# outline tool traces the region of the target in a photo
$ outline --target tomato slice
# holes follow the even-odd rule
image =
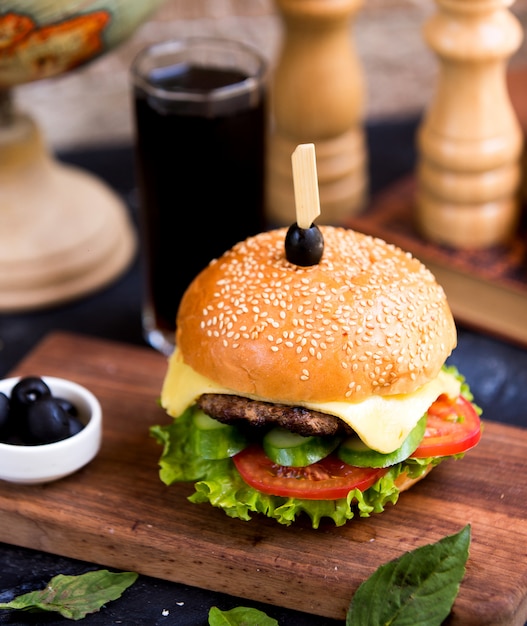
[[[441,395],[429,409],[425,434],[421,443],[411,457],[420,458],[455,455],[466,451],[473,447],[479,442],[481,435],[481,424],[479,416],[471,403],[462,396],[460,396],[454,400],[449,398],[445,395]]]
[[[246,483],[261,492],[272,495],[313,500],[333,500],[346,497],[349,492],[356,488],[363,491],[369,488],[387,472],[389,468],[361,468],[348,465],[332,455],[306,467],[286,467],[275,463],[268,458],[261,447],[253,444],[233,457],[233,461],[238,471]]]
[[[231,458],[244,481],[251,486],[261,492],[272,495],[313,500],[333,500],[345,497],[353,489],[364,491],[376,483],[391,468],[361,468],[349,465],[343,462],[334,455],[330,455],[318,462],[306,467],[288,467],[277,464],[267,457],[261,446],[251,445]],[[442,394],[428,410],[427,426],[423,440],[411,456],[415,458],[423,458],[454,455],[467,451],[479,442],[481,435],[481,423],[478,415],[472,404],[461,395],[454,400]]]

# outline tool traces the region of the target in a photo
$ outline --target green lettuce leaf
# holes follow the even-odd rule
[[[455,365],[448,365],[444,364],[442,368],[445,372],[450,374],[456,378],[461,384],[460,392],[463,397],[467,400],[472,403],[478,415],[482,415],[482,410],[479,406],[474,403],[474,397],[468,384],[465,378],[459,371]]]
[[[363,518],[383,511],[387,503],[395,504],[400,493],[394,481],[405,470],[414,478],[421,476],[426,470],[426,464],[404,462],[395,465],[374,485],[364,492],[353,490],[344,498],[332,501],[280,497],[261,493],[244,482],[230,459],[213,461],[197,458],[192,452],[192,410],[190,409],[168,425],[151,427],[150,433],[164,447],[160,460],[160,479],[168,485],[181,481],[194,482],[195,491],[188,499],[194,503],[207,503],[224,510],[228,516],[248,521],[252,514],[262,514],[275,520],[284,525],[291,525],[300,515],[307,515],[313,528],[318,528],[324,518],[331,520],[337,526],[342,526],[357,514]],[[434,459],[436,465],[442,459]]]

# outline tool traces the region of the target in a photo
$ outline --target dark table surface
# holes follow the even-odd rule
[[[141,284],[139,255],[129,269],[109,287],[92,295],[58,307],[23,314],[0,314],[0,377],[4,376],[48,333],[55,330],[67,330],[138,345],[144,345],[140,320]],[[133,624],[200,626],[208,624],[208,613],[212,605],[224,610],[239,606],[254,606],[263,610],[282,626],[340,625],[340,622],[236,598],[236,589],[228,596],[183,585],[140,576],[137,582],[118,600],[107,604],[100,612],[87,616],[83,621],[86,625]],[[527,427],[527,349],[458,326],[458,346],[448,362],[456,365],[465,376],[486,419]],[[41,588],[56,574],[80,574],[99,567],[95,565],[0,543],[0,603],[9,601],[16,595]],[[414,140],[417,118],[370,123],[367,128],[370,165],[370,183],[372,195],[412,170],[415,164]],[[136,223],[137,211],[133,156],[130,146],[112,147],[60,154],[59,158],[93,172],[109,183],[125,200]],[[9,611],[0,611],[0,624],[66,624],[71,622],[54,614],[25,614]]]

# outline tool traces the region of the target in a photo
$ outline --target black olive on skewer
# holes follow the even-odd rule
[[[288,228],[285,240],[285,250],[287,260],[292,263],[304,267],[318,264],[322,258],[324,247],[324,243],[323,236],[318,226],[313,223],[307,229],[299,227],[296,222]]]

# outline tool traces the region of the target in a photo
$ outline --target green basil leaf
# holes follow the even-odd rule
[[[440,626],[450,612],[463,578],[469,549],[471,530],[469,524],[457,534],[445,537],[436,543],[423,546],[405,554],[398,558],[383,565],[357,589],[349,608],[346,619],[346,626]]]
[[[278,622],[274,619],[269,617],[263,612],[257,609],[245,607],[236,607],[227,611],[222,611],[216,607],[212,607],[209,612],[208,620],[209,626],[278,626]]]
[[[0,609],[16,609],[32,611],[54,611],[60,613],[63,617],[75,620],[83,619],[87,614],[96,612],[106,603],[119,597],[137,579],[138,574],[130,572],[114,573],[104,570],[98,570],[75,576],[58,575],[49,582],[45,589],[31,592],[21,595],[7,603],[0,603]]]

